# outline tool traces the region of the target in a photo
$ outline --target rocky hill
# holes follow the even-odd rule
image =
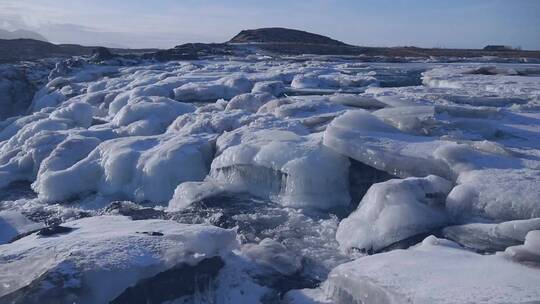
[[[31,39],[0,39],[0,63],[6,63],[27,60],[34,60],[55,57],[67,57],[74,56],[91,55],[97,47],[95,46],[84,46],[73,44],[55,44],[48,42]],[[153,52],[157,49],[109,49],[116,54],[132,54]]]
[[[340,41],[321,35],[298,30],[275,27],[273,28],[265,28],[246,30],[242,31],[231,39],[228,43],[285,43],[308,44],[335,45],[336,46],[346,46],[346,44]]]
[[[10,31],[6,30],[0,29],[0,39],[32,39],[42,41],[48,41],[45,37],[38,33],[33,31],[19,29],[19,30]]]

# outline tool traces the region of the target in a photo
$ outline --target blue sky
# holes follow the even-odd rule
[[[506,44],[531,49],[540,49],[540,0],[313,0],[309,1],[291,0],[233,0],[227,1],[193,0],[0,0],[0,28],[9,29],[24,28],[38,31],[54,42],[96,45],[139,47],[168,47],[187,42],[224,42],[242,29],[275,26],[296,28],[327,35],[351,44],[371,46],[396,46],[411,45],[428,47],[478,48],[488,44]]]

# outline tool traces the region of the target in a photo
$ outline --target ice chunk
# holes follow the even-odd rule
[[[533,302],[540,298],[540,291],[537,287],[540,280],[540,273],[537,269],[516,263],[499,255],[484,256],[462,249],[455,243],[430,236],[420,245],[411,249],[393,251],[361,258],[349,263],[345,263],[332,270],[327,281],[322,286],[325,296],[333,303],[478,303],[520,303]]]
[[[509,69],[493,69],[489,67],[480,67],[472,68],[469,66],[448,66],[429,70],[423,73],[423,81],[424,85],[435,88],[462,89],[478,94],[478,92],[483,92],[488,98],[475,98],[481,103],[478,105],[500,106],[504,106],[516,103],[523,103],[531,96],[538,96],[540,93],[540,77],[526,77],[508,73]],[[493,98],[489,98],[488,94],[495,94],[500,95]],[[473,99],[466,103],[475,104],[479,104]]]
[[[412,106],[408,107],[387,108],[375,111],[373,114],[374,115],[404,132],[425,135],[429,134],[428,129],[433,123],[435,112],[434,106]]]
[[[540,217],[534,219],[510,221],[497,224],[485,223],[474,223],[447,227],[443,229],[443,235],[448,238],[458,243],[463,246],[484,252],[489,252],[502,251],[511,246],[522,244],[525,240],[527,233],[533,230],[540,230]]]
[[[522,245],[510,247],[505,250],[505,254],[515,261],[533,263],[540,266],[540,230],[534,230],[527,233],[524,244]]]
[[[280,243],[268,238],[262,240],[259,244],[247,244],[242,247],[242,253],[258,264],[284,275],[291,275],[299,271],[302,268],[301,257],[297,256]]]
[[[19,212],[15,211],[0,211],[0,245],[4,244],[12,240],[19,235],[35,230],[39,229],[43,227],[43,223],[37,223],[29,219],[25,216]]]
[[[330,102],[342,104],[348,106],[366,109],[378,109],[386,107],[386,104],[369,95],[344,94],[335,94],[328,97]]]
[[[330,304],[337,303],[325,296],[324,292],[318,289],[302,289],[300,290],[292,290],[286,293],[284,297],[284,303],[289,304]]]
[[[291,87],[297,89],[331,88],[350,87],[362,87],[378,83],[375,77],[368,75],[348,75],[339,73],[319,75],[309,73],[311,74],[299,74],[295,76],[291,83]]]
[[[285,91],[285,87],[282,81],[263,81],[255,83],[255,84],[252,90],[252,93],[268,93],[276,97],[282,95]]]
[[[442,145],[451,144],[431,138],[406,134],[391,125],[385,123],[375,116],[363,110],[349,111],[333,120],[326,129],[324,136],[324,144],[334,150],[380,170],[385,171],[393,175],[402,177],[413,176],[425,176],[431,174],[438,175],[446,178],[453,179],[453,174],[446,162],[434,157],[433,152]]]
[[[224,135],[218,139],[218,151],[223,151],[212,163],[210,177],[219,183],[229,185],[234,189],[250,193],[256,196],[271,198],[286,206],[301,207],[309,207],[325,209],[348,205],[350,201],[348,186],[348,171],[349,163],[347,159],[321,144],[321,138],[316,136],[302,137],[290,131],[275,129],[259,130],[248,127],[244,127]],[[233,143],[240,139],[238,145]]]
[[[156,220],[133,221],[126,217],[116,216],[101,216],[82,219],[62,224],[66,231],[50,236],[32,234],[0,248],[0,273],[0,297],[5,300],[23,297],[30,302],[37,302],[41,299],[59,303],[65,302],[65,289],[69,288],[70,301],[81,303],[108,303],[138,281],[152,276],[181,264],[195,265],[204,259],[225,254],[237,246],[235,231],[209,226],[180,224],[172,221]]]
[[[94,107],[89,104],[80,102],[76,102],[60,108],[52,113],[50,117],[52,119],[67,119],[73,121],[76,125],[81,127],[86,128],[90,127],[92,123],[94,111],[95,111]]]
[[[221,98],[230,99],[237,95],[250,92],[253,86],[252,82],[246,78],[241,76],[228,76],[213,82],[202,83],[194,82],[185,84],[178,88],[174,89],[175,99],[183,101],[213,101]]]
[[[153,135],[163,133],[169,125],[179,116],[186,113],[190,113],[195,111],[195,107],[189,104],[178,102],[168,98],[162,97],[141,97],[130,99],[126,105],[119,110],[112,120],[113,124],[118,127],[122,127],[120,131],[132,135]]]
[[[173,133],[185,135],[204,134],[221,134],[225,132],[234,130],[255,120],[257,117],[249,114],[241,110],[233,110],[231,111],[222,111],[216,112],[212,111],[208,112],[199,112],[194,114],[182,115],[177,118],[167,129],[167,133]]]
[[[498,162],[492,162],[492,164],[501,167],[479,170],[474,170],[461,173],[458,179],[458,184],[449,194],[447,202],[447,208],[455,217],[463,219],[472,216],[481,216],[497,220],[505,220],[526,219],[540,217],[540,206],[537,201],[540,196],[540,171],[523,168],[511,168],[516,166],[507,167],[504,162],[505,158],[501,157]]]
[[[248,93],[244,94],[238,95],[231,99],[227,105],[226,110],[231,111],[229,110],[239,109],[254,113],[257,112],[260,107],[266,103],[274,98],[274,96],[267,93]]]
[[[540,193],[537,163],[516,157],[500,144],[482,141],[458,143],[433,136],[421,136],[405,133],[385,123],[365,110],[348,111],[332,121],[326,129],[324,137],[324,144],[334,150],[373,167],[399,177],[437,175],[458,183],[448,197],[447,207],[456,218],[472,216],[481,216],[499,220],[509,220],[539,217],[539,205],[535,203]],[[390,111],[382,110],[388,114],[393,112],[400,113],[402,108]],[[400,117],[396,121],[399,125],[404,118]],[[413,110],[414,118],[420,112]],[[529,134],[532,138],[536,135]],[[418,107],[421,113],[422,108]]]
[[[185,182],[179,185],[175,190],[173,197],[169,202],[168,211],[179,211],[189,206],[194,203],[205,199],[211,197],[226,193],[233,192],[237,189],[233,189],[226,184],[221,184],[211,180],[200,182]],[[236,191],[241,192],[241,188]]]
[[[396,179],[372,185],[360,203],[358,209],[346,218],[342,220],[335,236],[343,250],[356,248],[370,252],[380,250],[396,242],[445,225],[449,220],[445,213],[444,204],[446,196],[452,188],[452,183],[440,177],[431,175],[425,178],[409,178],[401,180]]]
[[[186,181],[201,181],[208,172],[210,162],[213,156],[213,139],[208,137],[178,137],[173,134],[166,134],[161,136],[135,137],[122,138],[103,142],[84,159],[68,168],[61,170],[45,172],[33,186],[41,198],[48,201],[61,200],[66,200],[88,192],[97,192],[120,199],[129,199],[138,202],[148,201],[159,202],[166,202],[171,198],[177,185]]]
[[[139,86],[132,89],[124,91],[116,95],[112,101],[111,100],[108,110],[108,114],[113,117],[119,111],[131,100],[136,99],[142,97],[151,97],[149,96],[158,97],[162,97],[167,98],[172,97],[172,90],[167,87],[152,85],[145,86]]]

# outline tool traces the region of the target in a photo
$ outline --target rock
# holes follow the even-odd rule
[[[204,260],[193,266],[186,264],[180,264],[168,270],[159,273],[152,277],[144,279],[138,282],[133,286],[126,289],[120,295],[110,302],[112,304],[140,304],[161,303],[186,296],[193,295],[194,293],[204,291],[208,289],[213,279],[224,265],[223,260],[219,257],[213,257]]]
[[[59,234],[63,234],[71,232],[73,228],[56,225],[57,226],[52,226],[43,228],[38,231],[37,235],[45,237],[47,237]]]
[[[112,59],[116,57],[116,55],[112,54],[107,48],[103,47],[98,47],[92,51],[92,54],[90,60],[96,62],[100,62]]]
[[[243,30],[229,41],[229,43],[251,43],[255,42],[260,43],[288,43],[333,45],[342,46],[346,45],[345,43],[320,35],[298,30],[276,27],[274,28],[263,28],[251,30]]]
[[[107,303],[123,294],[117,303],[134,295],[150,297],[155,296],[169,297],[172,283],[170,278],[179,274],[185,275],[184,280],[194,283],[189,288],[186,284],[182,292],[186,293],[195,288],[195,271],[201,271],[213,277],[222,265],[220,258],[207,261],[201,266],[203,270],[197,267],[200,262],[229,253],[237,245],[236,232],[211,226],[199,225],[187,225],[165,220],[147,220],[133,221],[127,217],[119,216],[97,216],[65,223],[61,226],[70,229],[71,233],[63,233],[48,237],[32,234],[0,247],[0,303],[48,304],[71,303],[89,304],[94,303]],[[137,285],[146,291],[141,294],[139,290],[125,291],[130,287]],[[148,286],[154,288],[158,281],[161,288],[149,293]]]
[[[540,272],[535,268],[516,263],[501,255],[482,255],[464,249],[450,241],[430,236],[419,245],[407,250],[398,250],[361,258],[351,262],[342,264],[332,270],[319,292],[291,292],[290,298],[313,297],[313,302],[291,302],[295,303],[319,303],[328,301],[336,304],[355,303],[372,304],[425,303],[531,303],[540,299],[540,289],[537,288],[540,281]]]

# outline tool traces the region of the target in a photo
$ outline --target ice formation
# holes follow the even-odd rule
[[[431,175],[425,178],[408,178],[401,180],[395,179],[373,185],[367,192],[360,203],[359,208],[346,218],[342,220],[337,231],[336,238],[343,249],[357,248],[368,251],[377,251],[396,242],[418,234],[428,232],[432,229],[446,225],[449,221],[444,209],[444,200],[452,186],[450,182],[442,178]]]
[[[76,289],[74,295],[92,304],[118,298],[127,301],[155,283],[172,271],[210,270],[208,290],[188,291],[174,303],[343,303],[409,300],[414,303],[445,302],[522,302],[538,300],[538,236],[540,212],[540,74],[537,64],[413,62],[392,63],[358,62],[359,58],[309,55],[280,57],[254,54],[247,56],[210,56],[197,60],[162,62],[147,60],[94,60],[76,58],[21,67],[0,66],[0,276],[1,300],[51,295],[51,299],[68,296],[57,283]],[[421,244],[403,251],[431,233],[453,241],[429,237]],[[58,233],[48,237],[38,233]]]
[[[210,226],[188,225],[176,223],[172,221],[154,220],[133,221],[126,217],[103,216],[83,219],[63,224],[67,230],[51,236],[35,233],[0,248],[1,265],[1,279],[0,296],[15,302],[26,299],[27,302],[38,302],[45,299],[51,303],[64,303],[68,301],[75,301],[81,303],[105,303],[114,299],[125,289],[143,278],[147,278],[180,264],[195,265],[205,259],[225,254],[237,246],[235,232]],[[70,294],[61,291],[66,288],[71,289]]]
[[[514,262],[501,255],[486,256],[467,251],[450,241],[430,236],[420,244],[408,250],[397,250],[358,259],[352,262],[343,264],[332,270],[327,281],[322,285],[320,291],[307,290],[291,292],[289,303],[453,303],[510,303],[536,301],[540,296],[537,286],[540,279],[540,274],[537,269]],[[310,302],[301,300],[310,298]]]

